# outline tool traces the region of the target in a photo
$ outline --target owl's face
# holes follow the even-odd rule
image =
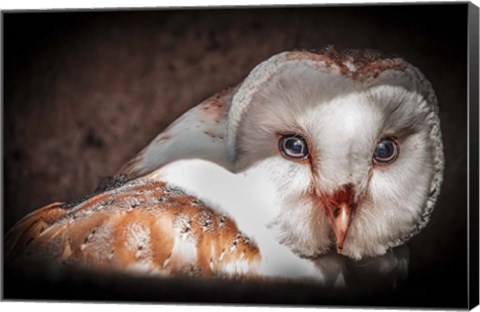
[[[385,71],[367,79],[349,76],[333,69],[300,62],[286,63],[274,71],[251,96],[239,120],[235,135],[235,160],[238,172],[254,166],[265,168],[277,192],[278,202],[276,216],[269,225],[274,231],[280,241],[302,256],[314,256],[324,253],[336,245],[338,252],[356,259],[384,254],[388,248],[398,245],[422,227],[427,219],[439,186],[439,171],[443,165],[437,118],[432,104],[414,87],[401,70]]]

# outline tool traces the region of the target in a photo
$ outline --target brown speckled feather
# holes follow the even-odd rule
[[[94,196],[76,205],[69,207],[61,203],[54,203],[37,210],[23,219],[6,235],[6,258],[9,263],[29,263],[56,262],[63,264],[76,264],[102,270],[108,269],[165,275],[193,275],[208,276],[248,274],[253,273],[260,259],[258,247],[240,232],[235,224],[230,218],[207,206],[199,200],[161,182],[144,180],[135,180],[115,189]]]

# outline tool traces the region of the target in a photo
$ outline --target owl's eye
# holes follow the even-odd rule
[[[287,135],[281,135],[279,142],[279,148],[284,157],[291,159],[300,160],[305,159],[309,155],[307,143],[305,139],[301,136],[297,134],[289,134]]]
[[[374,161],[377,163],[384,164],[392,162],[397,158],[398,154],[398,146],[396,142],[393,138],[383,138],[378,144],[375,151],[374,156]]]

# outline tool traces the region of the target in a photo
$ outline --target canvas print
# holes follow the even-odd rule
[[[11,299],[130,301],[372,306],[469,307],[467,251],[469,246],[467,187],[467,44],[469,4],[326,7],[218,8],[186,10],[23,12],[4,12],[4,143],[5,187],[3,235],[4,298]]]

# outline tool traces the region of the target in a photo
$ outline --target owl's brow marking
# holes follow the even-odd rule
[[[306,59],[321,63],[320,67],[337,67],[341,74],[352,79],[365,79],[370,77],[377,78],[379,74],[387,70],[397,70],[401,71],[405,69],[407,65],[401,58],[389,58],[376,51],[367,49],[365,50],[350,50],[338,51],[333,47],[331,46],[324,49],[312,52],[303,50],[291,52],[287,57],[288,60],[304,60]]]

